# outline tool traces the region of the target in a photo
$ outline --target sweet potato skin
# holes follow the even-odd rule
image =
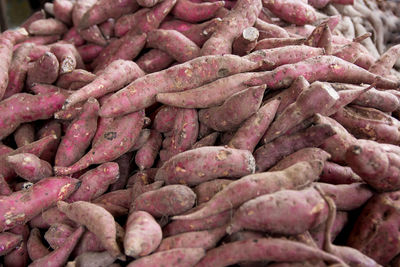
[[[150,134],[149,138],[145,144],[138,150],[135,156],[135,162],[137,166],[138,166],[140,170],[146,169],[152,167],[160,149],[162,141],[162,137],[160,133],[154,130],[152,130]]]
[[[29,238],[27,242],[27,248],[29,256],[32,261],[34,261],[43,257],[50,253],[50,251],[43,244],[41,240],[41,237],[40,232],[38,228],[34,228],[30,231],[30,235]]]
[[[350,184],[358,182],[361,182],[362,180],[359,175],[358,175],[349,167],[340,165],[330,161],[326,161],[324,165],[324,169],[322,173],[319,181],[322,182],[332,184]]]
[[[34,155],[29,153],[19,153],[21,154],[12,155],[7,157],[7,161],[10,165],[17,175],[23,178],[28,181],[36,182],[44,178],[52,176],[53,174],[52,168],[50,164]]]
[[[210,2],[202,2],[198,3],[192,2],[188,0],[179,0],[174,7],[171,12],[173,16],[184,21],[195,23],[208,20],[214,17],[219,8],[223,6],[224,2],[220,1]]]
[[[27,29],[30,34],[35,35],[60,35],[68,31],[68,30],[65,24],[58,20],[53,18],[50,18],[46,19],[42,19],[32,22]]]
[[[32,87],[36,83],[43,83],[50,84],[54,83],[57,79],[59,74],[59,62],[57,58],[54,54],[50,52],[46,52],[41,58],[36,61],[28,68],[27,77],[26,84],[27,82],[28,87]]]
[[[213,196],[222,190],[228,185],[233,182],[232,180],[224,179],[213,179],[215,180],[208,181],[200,184],[193,188],[193,190],[196,194],[197,204],[199,205],[210,200]]]
[[[131,212],[136,211],[145,211],[149,213],[153,216],[158,218],[163,216],[176,215],[180,214],[188,210],[193,207],[196,198],[196,194],[188,187],[183,185],[169,185],[161,188],[157,190],[147,192],[142,194],[135,199],[132,203],[130,210]]]
[[[14,140],[18,148],[28,144],[33,142],[35,139],[35,130],[32,124],[22,124],[14,133]]]
[[[283,170],[297,163],[297,162],[319,160],[324,163],[324,167],[325,166],[325,162],[330,158],[330,154],[321,149],[310,147],[312,148],[307,148],[301,149],[287,156],[272,167],[269,171],[276,171]]]
[[[52,224],[48,230],[46,232],[44,236],[45,239],[48,243],[52,249],[56,249],[60,247],[62,247],[63,244],[70,235],[74,232],[74,228],[68,225],[64,224]]]
[[[220,147],[203,147],[183,152],[173,157],[165,163],[157,172],[155,180],[161,180],[168,184],[184,183],[191,186],[199,184],[205,181],[220,177],[241,177],[247,174],[254,173],[254,159],[249,151],[228,148]]]
[[[0,233],[0,243],[2,247],[2,249],[0,253],[1,256],[3,256],[7,254],[17,247],[22,241],[22,237],[21,235],[17,235],[9,232],[2,232],[4,233]]]
[[[288,22],[293,23],[300,26],[307,24],[312,24],[317,19],[315,10],[309,5],[303,1],[287,0],[271,1],[273,0],[263,0],[263,6],[269,9],[273,13],[280,18]]]
[[[144,211],[135,211],[130,214],[127,220],[126,227],[126,233],[124,237],[124,244],[125,254],[129,256],[136,257],[142,257],[147,255],[151,253],[156,250],[160,243],[162,239],[162,231],[160,226],[150,214]]]

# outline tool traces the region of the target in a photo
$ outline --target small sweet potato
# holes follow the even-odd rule
[[[17,146],[17,147],[21,147],[33,142],[35,139],[35,130],[32,124],[26,123],[27,124],[23,124],[19,127],[18,127],[14,133],[14,140]]]
[[[48,230],[46,232],[44,236],[45,239],[52,249],[57,249],[63,246],[63,245],[67,238],[72,235],[75,229],[70,226],[65,224],[61,224],[57,223],[58,224],[52,224]]]
[[[236,55],[243,56],[248,54],[254,49],[255,49],[259,35],[259,30],[258,32],[257,28],[252,27],[248,27],[243,30],[243,31],[241,35],[235,39],[232,45],[233,54],[238,54]]]
[[[162,239],[162,231],[160,226],[150,214],[144,211],[136,211],[131,213],[128,217],[126,225],[126,233],[124,237],[124,244],[125,254],[132,257],[142,257],[148,255],[154,251],[159,246]]]
[[[112,264],[115,260],[115,257],[111,256],[106,250],[105,252],[86,252],[81,254],[77,257],[73,261],[76,267],[89,267],[108,266],[112,266]]]
[[[174,60],[169,54],[161,50],[157,49],[151,49],[151,50],[144,54],[135,61],[138,65],[144,72],[149,73],[160,71],[168,67]]]
[[[23,240],[21,235],[14,234],[9,232],[3,232],[1,233],[0,234],[0,245],[1,247],[0,256],[3,256],[7,254],[16,248],[22,241]]]
[[[193,149],[206,146],[213,146],[216,142],[219,136],[219,134],[218,132],[214,132],[204,137],[195,143],[193,144],[192,149]],[[233,148],[235,148],[234,146]]]
[[[351,168],[346,166],[342,166],[333,162],[327,161],[324,165],[324,169],[320,177],[319,182],[327,183],[332,184],[350,184],[355,183],[363,181],[362,180]]]
[[[30,34],[35,35],[60,35],[66,33],[68,30],[65,24],[58,20],[53,18],[48,18],[46,19],[40,19],[35,21],[31,23],[27,29]]]
[[[258,29],[260,34],[259,39],[260,40],[271,38],[289,38],[289,33],[284,29],[279,26],[272,23],[269,23],[258,18],[253,26]]]
[[[263,0],[263,6],[267,8],[275,15],[284,20],[290,23],[293,23],[300,26],[307,24],[312,24],[316,21],[317,17],[315,9],[313,7],[302,1],[288,0],[280,0],[276,1],[268,0]]]
[[[154,130],[152,130],[149,137],[147,141],[137,152],[135,158],[135,162],[137,166],[138,166],[140,170],[146,169],[152,167],[158,154],[160,147],[161,147],[162,137],[160,133]]]
[[[195,191],[196,197],[196,201],[198,205],[199,205],[210,200],[213,196],[222,190],[228,185],[233,182],[232,180],[224,179],[215,179],[210,181],[204,182],[200,184],[193,188],[194,193]]]
[[[34,261],[43,257],[50,253],[50,252],[47,247],[44,246],[42,242],[41,237],[40,230],[36,228],[32,228],[34,229],[31,229],[29,237],[27,243],[27,248],[29,256],[32,261]]]
[[[43,83],[50,84],[54,83],[57,79],[59,74],[59,63],[57,58],[54,54],[50,52],[46,52],[43,56],[33,63],[28,69],[26,82],[29,88],[34,86],[36,82],[37,83]]]
[[[38,157],[32,154],[28,153],[22,153],[13,155],[7,157],[7,162],[17,175],[26,180],[32,182],[36,182],[44,178],[52,176],[53,172],[52,167],[47,161],[42,160]]]

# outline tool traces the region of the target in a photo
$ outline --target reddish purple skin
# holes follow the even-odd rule
[[[109,43],[108,42],[104,37],[101,32],[98,26],[96,25],[94,25],[86,29],[80,30],[79,29],[79,33],[82,37],[85,40],[89,43],[91,43],[105,47],[103,46],[105,46]]]
[[[152,167],[160,149],[162,141],[162,137],[160,133],[154,130],[152,130],[150,134],[149,138],[145,144],[138,150],[135,156],[135,162],[137,166],[138,166],[140,170],[146,169]]]
[[[172,221],[163,228],[163,237],[173,236],[182,233],[195,231],[210,230],[220,227],[227,224],[231,219],[232,213],[231,209],[226,211],[222,212],[215,215],[212,215],[206,218],[189,220],[176,220]],[[194,208],[195,209],[198,207]]]
[[[82,181],[80,188],[71,195],[67,200],[67,202],[84,201],[90,201],[102,195],[108,189],[109,185],[117,181],[119,174],[119,167],[117,163],[113,162],[108,162],[110,163],[105,163],[87,172],[83,175],[78,178]]]
[[[85,153],[87,149],[90,145],[93,137],[97,129],[98,112],[100,108],[99,104],[97,100],[92,98],[87,101],[83,107],[83,111],[78,118],[71,122],[66,131],[59,145],[55,158],[55,166],[69,166],[73,164],[79,160]]]
[[[125,255],[131,256],[136,258],[148,255],[157,249],[161,242],[162,238],[162,230],[160,226],[154,218],[148,213],[144,211],[137,211],[131,213],[128,217],[126,224],[126,230],[124,238],[124,243]]]
[[[97,142],[92,145],[92,149],[74,164],[69,167],[56,166],[54,169],[55,173],[59,175],[63,173],[67,174],[71,174],[84,169],[93,164],[98,164],[114,160],[129,151],[132,146],[133,146],[139,135],[144,123],[144,110],[133,113],[117,118],[111,123]]]
[[[77,66],[77,61],[82,59],[77,59],[74,54],[71,50],[70,47],[72,45],[66,44],[61,44],[57,43],[52,45],[51,44],[50,52],[54,54],[57,58],[59,63],[59,73],[60,75],[66,73],[68,73],[74,70]]]
[[[150,184],[154,182],[154,178],[158,169],[156,168],[152,168],[141,171],[139,171],[134,174],[129,178],[126,186],[127,188],[131,188],[134,184],[139,183],[143,185],[145,185]]]
[[[208,181],[200,184],[193,188],[193,190],[196,194],[196,200],[198,205],[199,205],[210,200],[213,196],[222,190],[231,183],[233,182],[232,180],[224,179],[213,179],[215,180]]]
[[[332,116],[332,117],[341,124],[352,134],[357,138],[364,139],[368,139],[382,143],[387,143],[396,145],[400,144],[400,121],[389,115],[381,111],[375,109],[358,106],[353,105],[353,106],[344,107]]]
[[[312,24],[316,21],[317,17],[316,12],[313,7],[307,4],[302,1],[290,0],[274,0],[276,1],[268,0],[263,0],[263,5],[275,15],[284,20],[290,23],[293,23],[300,26],[307,24]]]
[[[78,31],[76,27],[72,27],[63,35],[62,40],[72,44],[78,48],[79,47],[85,44],[85,41],[81,36]]]
[[[259,148],[254,152],[254,156],[256,160],[256,168],[259,173],[266,170],[273,166],[282,159],[286,156],[291,154],[303,148],[308,147],[317,147],[323,143],[326,139],[332,136],[336,133],[333,128],[329,125],[325,124],[320,124],[297,132],[291,135],[284,135],[278,138],[271,142],[264,145]]]
[[[32,124],[22,124],[14,133],[14,140],[17,146],[17,147],[21,147],[31,143],[35,140],[35,130]]]
[[[140,6],[145,7],[152,7],[159,3],[160,2],[162,1],[156,0],[138,0],[137,2]]]
[[[155,97],[157,93],[189,90],[223,77],[256,69],[260,66],[260,62],[255,63],[233,55],[227,55],[223,56],[218,56],[200,57],[184,63],[174,66],[162,71],[149,74],[134,81],[126,87],[114,94],[101,108],[100,116],[107,117],[114,117],[129,113],[150,106],[156,102]]]
[[[130,208],[130,212],[137,211],[146,211],[155,217],[159,218],[165,216],[173,215],[177,215],[185,212],[191,209],[195,203],[196,195],[189,187],[182,185],[169,185],[161,188],[157,190],[147,192],[142,194],[135,199],[132,203]]]
[[[151,31],[147,35],[147,46],[161,50],[165,52],[173,58],[180,63],[186,62],[195,58],[199,57],[200,53],[200,48],[192,41],[180,32],[173,30],[167,30],[160,29]]]
[[[269,171],[276,171],[283,170],[299,162],[304,161],[309,161],[318,160],[324,163],[329,159],[330,155],[322,149],[310,147],[311,148],[305,148],[297,151],[287,156],[272,167]]]
[[[265,38],[267,39],[262,39],[258,42],[254,49],[255,50],[264,50],[288,46],[296,46],[301,45],[305,42],[305,38]]]
[[[221,18],[216,18],[209,20],[202,23],[193,24],[175,19],[163,22],[160,26],[160,29],[175,30],[180,32],[200,47],[207,41],[209,37],[213,32],[219,23],[221,23]]]
[[[230,97],[220,106],[199,110],[199,121],[216,131],[224,132],[236,130],[244,121],[252,115],[257,112],[261,104],[266,86],[262,85],[262,86],[251,87],[235,94]]]
[[[243,33],[235,39],[232,45],[233,54],[239,55],[240,56],[244,56],[250,53],[255,47],[256,46],[259,35],[259,33],[257,29],[253,27],[249,27],[245,29],[244,29]]]
[[[321,112],[321,115],[330,116],[334,114],[349,104],[354,102],[355,99],[362,95],[372,87],[366,87],[358,89],[341,91],[338,92],[339,98],[333,106],[329,109],[327,111]]]
[[[190,186],[196,185],[206,181],[221,177],[227,177],[238,178],[248,174],[254,173],[255,167],[254,159],[250,151],[219,147],[202,147],[183,152],[173,157],[164,163],[162,167],[158,169],[155,180],[161,180],[168,184],[178,184],[176,183],[186,184]]]
[[[54,10],[54,14],[55,18],[56,18],[67,24],[71,24],[72,20],[72,12],[74,5],[74,3],[70,1],[66,0],[55,0],[53,3]]]
[[[90,63],[99,56],[102,51],[103,51],[104,47],[94,44],[87,44],[77,47],[77,49],[79,53],[82,58],[83,62],[88,63]]]
[[[110,191],[121,190],[119,189],[124,189],[127,183],[129,176],[130,176],[132,167],[131,168],[132,153],[126,153],[114,161],[118,164],[119,168],[119,177],[117,181],[110,185]]]
[[[26,29],[28,28],[30,24],[37,20],[41,19],[45,19],[46,15],[44,11],[45,10],[40,10],[35,12],[26,19],[20,26]]]
[[[220,134],[218,132],[214,132],[204,137],[195,143],[193,144],[192,149],[198,148],[206,146],[211,146],[215,145],[216,142]]]
[[[333,224],[331,231],[331,239],[334,240],[337,236],[343,229],[347,223],[349,214],[346,212],[338,211],[336,214],[334,223]],[[314,241],[319,248],[323,248],[323,246],[325,238],[325,227],[326,223],[321,223],[318,227],[314,228],[309,231]]]
[[[137,64],[144,72],[149,73],[160,71],[168,67],[174,60],[169,54],[158,49],[151,49],[150,51],[142,55],[136,62]]]
[[[19,245],[22,241],[22,236],[20,235],[15,234],[7,232],[2,232],[4,233],[0,233],[0,245],[1,249],[0,252],[0,256],[3,256],[9,253],[10,252]]]
[[[400,246],[397,241],[399,236],[399,213],[397,207],[398,205],[399,193],[398,191],[389,193],[377,194],[369,200],[356,221],[347,241],[347,245],[356,249],[373,259],[381,265],[385,266],[400,252]]]
[[[111,204],[127,208],[129,208],[131,203],[132,189],[128,188],[129,189],[123,189],[117,190],[104,194],[97,198],[93,200],[94,203],[98,203]]]
[[[50,253],[50,252],[47,247],[44,246],[41,239],[41,235],[39,229],[35,228],[34,228],[30,231],[30,235],[27,242],[27,248],[29,256],[32,261],[39,259],[45,256]]]
[[[241,35],[245,28],[253,26],[262,9],[262,1],[258,0],[238,0],[231,10],[226,16],[222,18],[222,22],[218,24],[214,32],[210,38],[205,42],[201,50],[201,55],[216,55],[231,54],[232,50],[232,44],[235,38]]]
[[[94,144],[97,143],[99,139],[101,139],[104,133],[114,120],[114,118],[109,118],[99,117],[98,119],[97,128],[96,132],[92,140],[93,145]]]
[[[56,136],[56,137],[43,153],[41,154],[40,158],[52,164],[60,141],[61,135],[61,125],[58,121],[52,120],[51,120],[40,128],[37,133],[37,138],[40,139],[50,135],[52,136]]]
[[[39,181],[44,178],[52,176],[53,174],[52,166],[46,161],[42,160],[38,157],[32,154],[28,153],[22,153],[8,156],[6,160],[10,167],[14,170],[17,175],[26,180],[34,183]]]
[[[28,87],[33,87],[37,83],[41,83],[50,84],[54,83],[57,79],[59,74],[59,63],[56,56],[50,52],[46,52],[43,56],[28,67],[27,78],[26,83]]]
[[[119,37],[123,36],[131,30],[136,33],[146,33],[158,28],[161,23],[176,4],[177,0],[167,0],[163,1],[150,9],[141,9],[135,13],[126,15],[117,20],[114,27],[115,35]]]
[[[79,22],[79,28],[84,29],[96,24],[100,24],[110,18],[116,19],[122,16],[122,15],[131,13],[138,9],[138,4],[133,0],[112,1],[106,0],[101,0],[97,2],[87,11]]]
[[[200,248],[178,248],[170,250],[159,252],[153,254],[136,260],[127,265],[127,267],[156,267],[164,264],[167,266],[183,267],[190,266],[195,266],[205,254],[204,250]]]
[[[49,229],[48,229],[44,235],[45,239],[52,249],[57,249],[63,246],[64,243],[69,236],[74,232],[74,228],[68,225],[64,224],[52,224]]]
[[[0,35],[0,54],[2,55],[2,59],[0,65],[0,100],[2,99],[6,91],[9,80],[9,69],[12,61],[13,49],[13,44],[11,40],[2,35]]]
[[[104,22],[99,25],[99,27],[104,37],[108,40],[112,37],[114,37],[114,33],[115,19],[111,18],[109,18]]]
[[[75,230],[65,241],[63,244],[63,246],[53,251],[44,257],[41,258],[36,260],[29,265],[32,267],[40,267],[44,266],[48,267],[55,266],[62,266],[66,264],[71,253],[75,247],[78,242],[84,231],[84,227],[81,226]]]
[[[254,27],[258,29],[260,33],[259,40],[261,40],[271,38],[289,38],[289,35],[287,31],[279,26],[272,23],[269,23],[260,19],[257,19],[254,25]]]
[[[68,89],[73,82],[84,82],[89,83],[93,81],[96,77],[97,76],[88,71],[81,69],[76,69],[72,71],[72,72],[61,75],[60,76],[57,81],[56,85],[61,88]]]
[[[5,155],[3,154],[7,154],[13,151],[15,149],[10,148],[9,146],[5,145],[0,141],[0,156]]]
[[[359,175],[356,174],[350,167],[342,166],[338,164],[328,161],[324,163],[324,169],[320,177],[319,181],[324,183],[335,184],[351,184],[355,183],[363,181],[362,180]]]
[[[85,232],[77,245],[72,253],[72,255],[74,258],[86,252],[101,252],[106,250],[102,245],[100,241],[96,236],[96,235],[89,231],[85,231]]]
[[[45,45],[53,43],[60,39],[62,37],[59,35],[41,35],[39,36],[30,36],[28,39],[21,43],[15,46],[15,48],[17,48],[24,43],[32,43],[36,45]],[[32,57],[31,59],[34,60],[36,59]]]
[[[49,148],[50,148],[56,138],[56,136],[52,135],[53,136],[48,136],[41,139],[23,147],[17,149],[6,154],[0,156],[0,174],[4,177],[6,181],[9,181],[16,176],[15,172],[10,168],[6,162],[6,156],[15,155],[15,154],[24,153],[30,153],[35,155],[41,157],[42,153],[48,149]]]
[[[21,235],[23,239],[22,243],[4,257],[4,265],[10,266],[13,267],[20,267],[27,266],[29,261],[29,257],[27,249],[27,241],[29,237],[30,233],[30,230],[27,224],[22,226],[13,228],[10,232],[19,235]]]
[[[87,252],[75,258],[73,262],[78,266],[101,266],[116,267],[113,265],[121,266],[118,264],[112,264],[115,260],[115,258],[111,256],[108,252],[104,251],[106,252]]]
[[[160,108],[155,117],[153,123],[153,128],[159,132],[162,133],[166,133],[172,131],[175,119],[178,113],[179,109],[175,107],[174,107],[166,105]]]
[[[277,111],[280,106],[281,101],[278,98],[267,103],[258,110],[255,114],[250,117],[245,121],[243,123],[229,142],[227,146],[238,149],[244,149],[253,152],[255,148],[268,128],[275,117]]]
[[[172,10],[171,13],[175,18],[180,19],[184,21],[192,23],[196,23],[208,20],[214,17],[216,13],[220,7],[224,6],[224,1],[208,2],[204,2],[196,3],[189,0],[178,0],[176,4]]]
[[[35,21],[29,25],[28,29],[27,27],[28,32],[32,35],[59,35],[63,34],[68,31],[68,30],[65,24],[58,20],[53,18],[49,18],[47,19],[42,19]]]
[[[396,62],[397,59],[400,55],[400,45],[396,45],[391,47],[383,54],[381,56],[368,70],[373,73],[384,77],[390,75],[390,71],[393,67]]]
[[[199,126],[198,115],[196,109],[179,109],[176,116],[173,127],[171,137],[171,141],[166,147],[163,143],[163,150],[160,151],[160,158],[163,162],[180,153],[186,151],[191,148],[196,141],[198,136]],[[160,142],[161,145],[161,139]]]
[[[122,88],[122,87],[140,77],[146,74],[139,68],[137,64],[131,61],[123,60],[116,60],[106,67],[103,72],[96,77],[92,82],[75,92],[73,93],[67,98],[65,106],[67,107],[82,101],[86,100],[90,97],[98,98],[118,90]]]
[[[78,188],[80,184],[78,180],[67,177],[59,177],[55,178],[47,178],[40,181],[35,184],[28,190],[15,192],[9,196],[5,196],[0,199],[1,204],[0,211],[0,226],[1,232],[10,229],[18,225],[24,224],[44,210],[51,206],[59,200],[65,199]]]
[[[205,204],[204,207],[193,213],[186,215],[173,217],[175,219],[189,220],[194,219],[203,219],[215,214],[238,207],[245,202],[261,195],[273,193],[280,190],[287,189],[298,189],[303,188],[319,178],[318,177],[322,170],[322,162],[318,161],[313,161],[309,163],[302,162],[290,167],[289,168],[279,172],[267,172],[244,176],[240,179],[233,182],[228,185],[212,197],[212,199]],[[299,175],[300,173],[305,175]]]
[[[272,71],[262,72],[248,82],[249,85],[254,85],[267,84],[268,89],[278,89],[287,87],[298,77],[302,75],[310,82],[319,81],[341,82],[346,83],[359,84],[363,83],[367,84],[371,84],[375,82],[378,76],[367,71],[349,62],[343,60],[334,56],[317,56],[299,62],[294,64],[280,66]],[[397,88],[398,86],[397,82],[383,78],[377,80],[377,87],[387,89]]]
[[[229,243],[211,250],[207,252],[205,257],[195,266],[198,267],[205,267],[209,266],[220,267],[232,265],[239,262],[248,261],[261,261],[265,260],[269,261],[284,262],[289,260],[292,262],[301,262],[309,260],[326,260],[330,262],[338,262],[340,259],[332,255],[321,250],[299,242],[275,238],[259,238],[255,239],[251,239]]]

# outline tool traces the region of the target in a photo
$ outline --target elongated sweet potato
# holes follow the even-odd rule
[[[126,229],[126,233],[124,239],[124,244],[125,254],[129,256],[136,257],[140,257],[145,256],[153,252],[159,245],[162,239],[162,231],[160,226],[150,214],[144,211],[135,211],[130,214],[127,220]]]
[[[33,142],[35,139],[35,130],[32,124],[27,124],[22,124],[14,133],[14,140],[17,146],[17,147],[21,147]]]
[[[63,246],[63,244],[69,236],[73,233],[75,229],[68,225],[64,224],[56,223],[57,224],[52,224],[48,230],[46,232],[44,236],[45,239],[53,250]]]
[[[0,255],[3,256],[10,252],[18,246],[22,241],[22,237],[21,235],[17,235],[9,232],[3,232],[5,233],[0,233],[0,244],[2,249],[1,250]]]
[[[26,180],[32,182],[36,182],[44,178],[52,176],[53,172],[52,167],[47,161],[42,160],[38,157],[33,154],[27,153],[22,153],[9,156],[6,159],[7,162],[17,175]]]
[[[164,163],[162,167],[157,172],[155,179],[164,181],[167,184],[172,184],[181,183],[191,185],[196,185],[208,180],[211,180],[220,177],[241,177],[248,174],[254,173],[254,159],[249,151],[222,147],[202,147],[180,153]]]
[[[258,29],[260,34],[259,39],[260,40],[266,39],[269,38],[289,38],[289,33],[284,29],[279,26],[272,23],[269,23],[258,18],[253,26]]]
[[[332,240],[334,240],[343,229],[348,222],[349,218],[349,214],[347,212],[337,211],[336,214],[332,227],[330,230],[330,235]],[[315,242],[315,243],[319,248],[323,248],[326,236],[325,235],[325,227],[329,220],[331,219],[329,214],[327,219],[325,223],[320,224],[319,226],[312,229],[309,232]]]
[[[52,164],[53,164],[54,159],[61,137],[61,125],[58,121],[52,120],[50,120],[50,121],[46,123],[38,130],[37,135],[37,139],[39,139],[43,138],[47,136],[55,136],[55,137],[51,143],[46,149],[40,156],[40,158]]]
[[[208,181],[200,184],[196,186],[193,190],[196,194],[196,200],[198,205],[199,205],[210,200],[215,194],[222,190],[228,185],[233,182],[232,180],[224,179],[213,179],[215,180]]]
[[[350,184],[360,182],[362,181],[361,177],[354,172],[350,167],[342,166],[333,162],[327,161],[324,165],[324,169],[320,177],[320,182],[332,184]]]
[[[88,203],[90,202],[79,201],[69,204],[60,200],[57,204],[58,209],[63,212],[71,219],[87,227],[89,231],[93,232],[99,239],[101,243],[107,250],[111,255],[118,258],[123,259],[125,258],[121,252],[116,241],[116,230],[115,223],[114,219],[110,213],[103,208],[94,204]]]
[[[304,161],[309,161],[307,162],[318,160],[324,163],[324,167],[325,166],[325,162],[329,159],[330,155],[322,149],[310,147],[311,148],[307,148],[301,149],[287,156],[272,167],[269,171],[276,171],[283,170],[299,162]]]
[[[316,12],[313,7],[302,1],[288,0],[274,0],[276,1],[268,0],[263,0],[263,6],[269,9],[273,13],[280,18],[288,22],[293,23],[297,25],[313,24],[317,19]]]
[[[37,20],[31,23],[27,29],[30,34],[35,35],[59,35],[63,34],[68,31],[68,30],[65,24],[58,20],[53,18],[46,18],[48,19],[43,19]]]
[[[1,198],[2,204],[0,210],[0,230],[3,231],[10,229],[20,224],[24,224],[37,215],[43,210],[49,207],[58,201],[65,199],[80,186],[80,182],[75,179],[67,177],[59,177],[55,178],[47,178],[40,181],[35,184],[27,190],[19,191],[14,193],[9,196],[5,196]]]
[[[162,71],[153,73],[140,78],[134,81],[126,87],[119,91],[108,99],[101,109],[100,116],[105,117],[113,117],[132,112],[151,105],[156,101],[155,97],[157,93],[179,91],[189,90],[223,77],[256,69],[260,66],[261,62],[254,62],[232,55],[226,55],[224,56],[214,56],[200,57],[184,63],[174,66]]]
[[[150,134],[149,138],[145,144],[140,148],[136,154],[135,158],[135,162],[138,167],[142,170],[144,169],[151,168],[152,167],[157,156],[160,148],[161,146],[162,138],[161,134],[154,130],[152,130]]]
[[[224,6],[225,3],[223,1],[207,2],[203,2],[197,3],[187,0],[179,0],[174,7],[171,12],[172,15],[177,18],[189,22],[194,23],[204,21],[213,18],[220,7]]]
[[[45,54],[28,68],[27,77],[26,82],[29,88],[35,85],[35,83],[42,83],[51,84],[57,80],[59,73],[59,63],[56,56],[50,52],[46,52]]]
[[[131,212],[138,211],[145,211],[151,214],[152,216],[157,217],[176,215],[180,214],[188,210],[193,207],[196,198],[196,194],[188,187],[183,185],[169,185],[161,188],[157,190],[147,192],[142,194],[133,201],[130,210]]]
[[[30,232],[29,238],[27,242],[27,248],[29,256],[32,261],[34,261],[43,257],[50,253],[50,251],[43,244],[41,238],[40,230],[37,228],[33,228]]]
[[[144,54],[135,61],[138,65],[144,72],[149,73],[160,71],[168,67],[174,60],[169,54],[161,50],[157,49],[151,49],[150,51]]]
[[[271,49],[280,47],[289,46],[301,45],[307,40],[304,38],[267,38],[259,41],[254,48],[254,50],[258,50]]]

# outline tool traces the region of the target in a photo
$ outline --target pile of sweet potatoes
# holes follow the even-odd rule
[[[400,4],[388,1],[342,0],[118,0],[54,0],[24,22],[20,28],[8,30],[0,34],[0,266],[130,266],[276,266],[400,266],[400,69]]]

